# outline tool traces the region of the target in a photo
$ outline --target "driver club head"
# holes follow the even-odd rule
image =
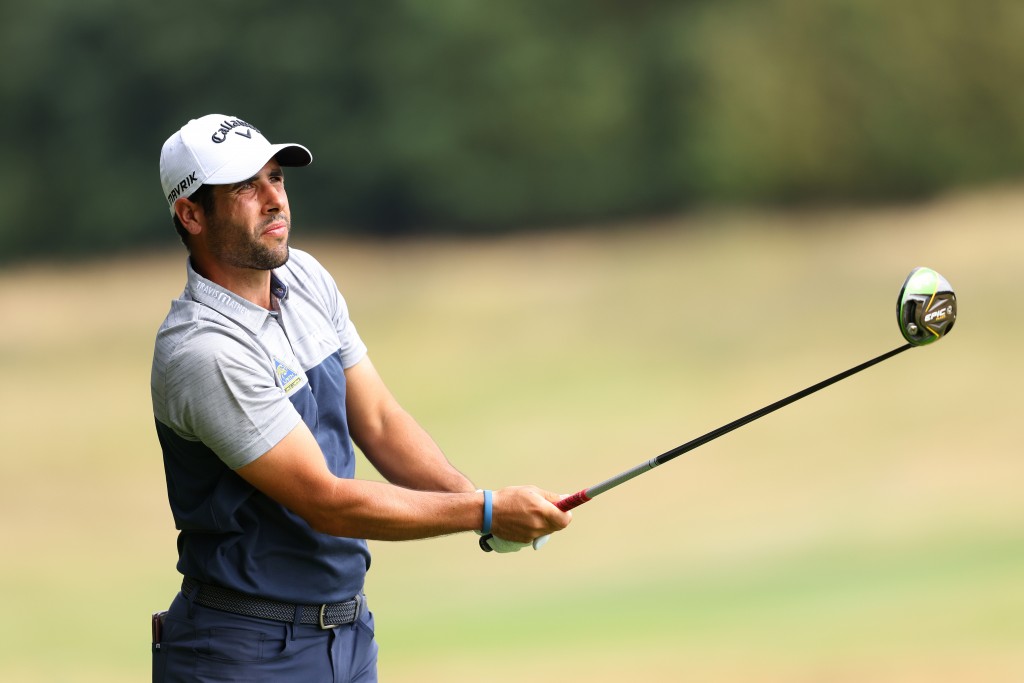
[[[902,335],[911,345],[920,346],[932,343],[949,333],[955,323],[957,311],[956,296],[949,282],[934,270],[924,267],[917,267],[909,274],[900,292],[897,304],[898,321]]]

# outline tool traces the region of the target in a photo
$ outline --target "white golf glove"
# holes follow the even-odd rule
[[[534,550],[538,550],[551,539],[549,534],[538,538],[531,543],[524,543],[509,541],[492,535],[486,542],[489,547],[495,552],[500,553],[509,553],[516,552],[528,546],[532,545]]]

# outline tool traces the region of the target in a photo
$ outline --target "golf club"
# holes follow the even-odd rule
[[[692,440],[606,480],[562,499],[556,506],[563,511],[571,510],[628,481],[677,457],[807,396],[914,347],[931,344],[949,333],[954,325],[957,313],[956,296],[948,281],[934,270],[919,266],[908,275],[897,299],[897,319],[906,344],[762,408]],[[480,547],[488,553],[492,550],[487,542],[491,535],[480,537]]]

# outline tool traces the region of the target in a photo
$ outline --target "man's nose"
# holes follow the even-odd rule
[[[283,185],[272,183],[263,183],[261,189],[263,201],[264,209],[269,212],[276,212],[281,210],[286,204],[286,195]]]

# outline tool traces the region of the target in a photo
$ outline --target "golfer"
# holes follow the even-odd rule
[[[370,559],[366,539],[398,541],[476,530],[496,536],[490,543],[499,551],[513,551],[567,526],[571,515],[556,508],[557,495],[531,486],[482,491],[450,464],[437,445],[395,399],[375,369],[333,278],[311,255],[287,246],[292,221],[283,168],[309,165],[313,157],[302,144],[271,144],[256,127],[237,117],[212,114],[190,121],[166,140],[160,155],[160,178],[175,227],[188,250],[185,290],[173,303],[156,336],[151,383],[156,430],[162,450],[169,501],[177,530],[181,589],[164,614],[154,620],[154,681],[376,681],[377,644],[363,588]],[[356,480],[353,441],[388,483]]]

